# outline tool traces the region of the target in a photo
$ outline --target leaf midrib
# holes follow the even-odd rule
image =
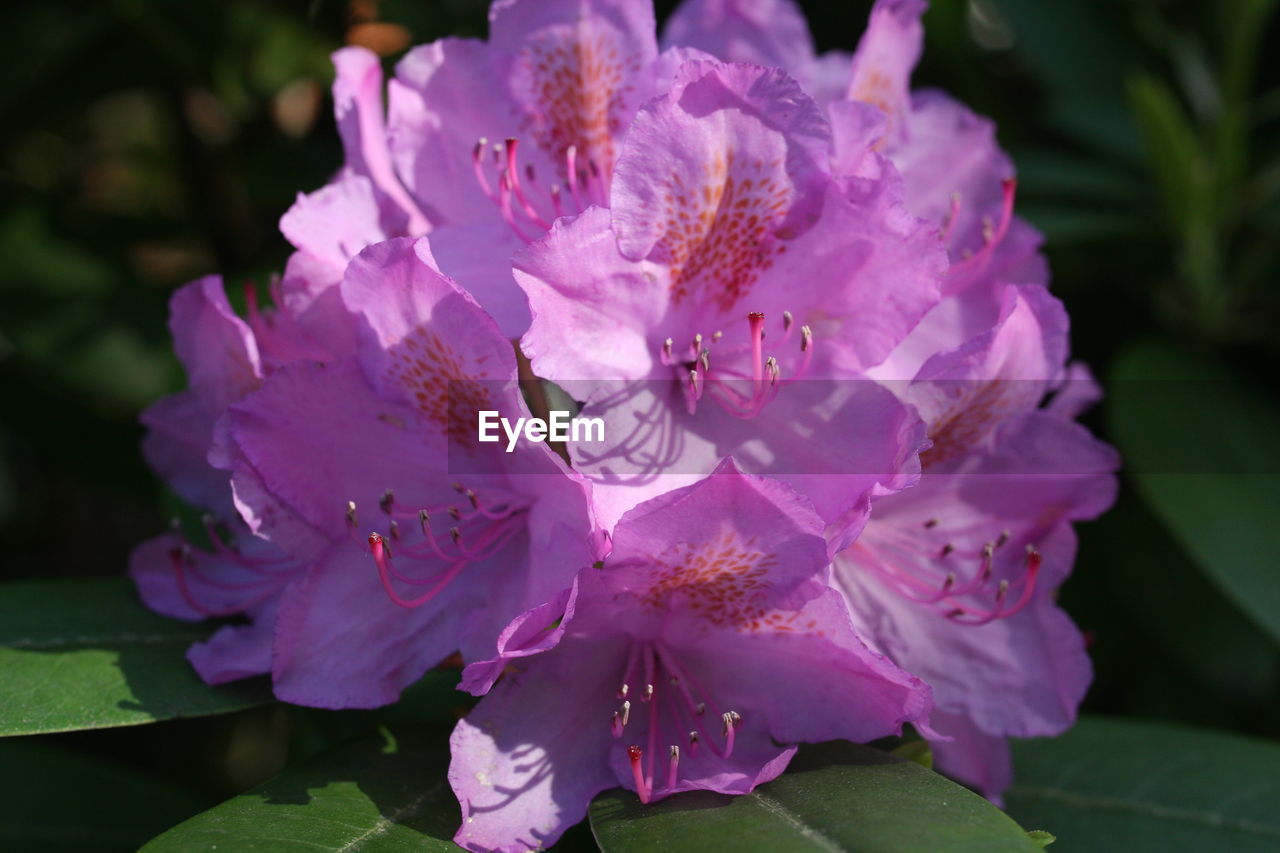
[[[64,648],[76,646],[104,646],[157,645],[187,643],[205,639],[205,631],[192,630],[179,632],[140,634],[131,632],[108,634],[76,635],[64,637],[23,637],[0,640],[0,649],[42,650]]]
[[[845,848],[819,830],[809,826],[797,815],[780,802],[756,790],[745,796],[757,800],[766,811],[781,818],[796,829],[801,835],[810,840],[820,847],[833,853],[844,853]]]
[[[358,850],[365,841],[383,835],[396,825],[420,812],[425,803],[439,793],[445,783],[439,782],[424,791],[410,802],[386,815],[380,815],[371,827],[339,848],[335,849],[334,853],[341,853]]]
[[[1012,797],[1020,796],[1053,801],[1083,808],[1098,809],[1126,812],[1161,819],[1204,825],[1211,828],[1226,828],[1280,839],[1280,827],[1240,818],[1235,818],[1213,813],[1159,805],[1155,803],[1094,795],[1086,795],[1051,786],[1015,785],[1008,794]]]

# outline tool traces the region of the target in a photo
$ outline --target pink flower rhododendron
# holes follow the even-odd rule
[[[686,0],[658,34],[646,0],[495,0],[487,40],[445,39],[410,50],[385,84],[379,58],[357,47],[336,52],[334,98],[346,161],[327,186],[299,197],[280,225],[296,250],[271,293],[275,305],[236,316],[216,278],[192,283],[174,295],[171,326],[190,386],[145,412],[147,459],[183,499],[207,512],[204,537],[173,530],[138,547],[130,570],[149,606],[180,619],[238,616],[188,653],[206,682],[269,674],[280,699],[325,707],[370,707],[395,701],[404,687],[456,650],[467,665],[461,687],[484,698],[454,729],[450,781],[463,809],[457,841],[470,850],[525,850],[551,845],[601,790],[621,784],[647,803],[690,788],[742,794],[783,773],[799,742],[885,737],[911,724],[931,743],[939,768],[997,800],[1012,778],[1007,738],[1055,735],[1071,725],[1092,673],[1080,633],[1055,601],[1075,559],[1074,522],[1098,516],[1114,500],[1116,455],[1074,420],[1101,393],[1084,366],[1070,362],[1067,310],[1050,292],[1038,233],[1015,215],[1016,175],[989,122],[943,93],[910,89],[923,38],[921,0],[879,0],[854,53],[816,54],[802,16],[789,0]],[[480,441],[481,412],[521,419],[547,414],[566,395],[603,429],[555,447],[513,433],[509,446]],[[520,355],[547,386],[515,380]]]
[[[612,552],[600,565],[582,567],[573,586],[561,599],[524,615],[501,634],[497,659],[467,668],[463,688],[488,695],[455,729],[450,780],[463,806],[463,823],[455,840],[471,849],[520,850],[549,846],[569,826],[581,819],[593,794],[618,784],[636,791],[644,803],[693,788],[743,794],[783,772],[798,743],[844,738],[863,741],[901,732],[904,723],[925,721],[930,704],[928,687],[868,648],[858,637],[839,597],[826,582],[827,560],[822,521],[798,494],[778,482],[743,475],[729,460],[698,484],[668,492],[629,511],[615,529]]]

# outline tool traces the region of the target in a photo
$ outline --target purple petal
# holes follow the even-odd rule
[[[931,726],[936,733],[951,740],[930,740],[936,769],[976,789],[998,806],[1003,807],[1002,792],[1013,782],[1013,765],[1008,740],[1004,737],[990,735],[977,728],[965,716],[938,712],[931,717]]]
[[[471,851],[520,851],[550,847],[566,829],[582,819],[593,796],[619,783],[606,760],[613,743],[608,722],[614,709],[617,672],[625,662],[626,647],[622,636],[589,640],[570,638],[551,651],[514,664],[515,670],[502,680],[455,729],[450,741],[453,757],[448,779],[462,806],[462,824],[454,840]]]
[[[665,24],[662,41],[664,46],[687,46],[697,48],[725,61],[779,67],[797,76],[814,60],[814,49],[805,16],[792,0],[765,0],[758,2],[743,0],[684,0]]]
[[[225,625],[206,640],[195,644],[188,650],[187,657],[202,679],[209,684],[221,684],[236,680],[270,673],[272,666],[272,639],[275,627],[277,599],[273,598],[250,615],[250,623],[246,625]]]
[[[383,223],[389,230],[403,228],[410,234],[425,234],[430,228],[430,223],[400,182],[393,167],[388,147],[382,99],[383,80],[380,60],[376,54],[362,47],[346,47],[335,52],[332,57],[337,75],[333,86],[336,119],[345,150],[348,166],[357,173],[367,175],[375,187],[399,208],[398,214],[392,222]]]
[[[397,170],[415,196],[428,202],[435,221],[463,225],[480,223],[503,224],[496,203],[485,195],[473,172],[472,153],[481,137],[494,145],[517,133],[519,127],[513,103],[493,70],[488,45],[474,40],[450,38],[413,48],[397,65],[396,76],[389,85],[389,146]]]
[[[905,722],[925,722],[932,705],[929,687],[868,647],[856,634],[847,607],[837,591],[826,589],[799,609],[773,612],[745,630],[712,632],[698,645],[678,650],[702,676],[708,692],[724,708],[744,709],[744,729],[766,730],[777,742],[790,743],[845,739],[862,742],[900,733]]]
[[[427,241],[400,237],[368,248],[350,263],[342,285],[343,300],[363,321],[360,333],[361,364],[384,396],[412,404],[430,427],[458,441],[475,441],[475,411],[482,409],[517,411],[520,404],[514,383],[515,361],[511,343],[472,297],[436,269]]]
[[[467,612],[481,604],[481,590],[471,585],[451,584],[429,605],[409,610],[394,604],[378,581],[376,569],[367,549],[351,542],[337,544],[312,567],[305,578],[290,586],[283,595],[276,624],[272,670],[276,697],[284,701],[323,708],[373,708],[396,701],[402,690],[456,649],[459,631]]]
[[[523,246],[508,227],[496,225],[479,224],[467,226],[444,225],[434,230],[429,239],[432,251],[441,272],[465,289],[496,322],[504,337],[517,340],[529,327],[530,315],[527,298],[513,278],[511,257]]]
[[[889,123],[888,138],[895,142],[905,135],[903,114],[909,107],[909,78],[922,51],[923,33],[920,17],[926,6],[925,0],[877,0],[864,33],[853,56],[848,99],[872,103],[886,114]]]
[[[298,364],[275,371],[259,391],[229,410],[229,433],[234,447],[233,482],[241,512],[253,530],[295,554],[312,554],[324,548],[332,537],[347,537],[346,503],[353,500],[365,518],[376,518],[380,499],[387,489],[395,489],[399,498],[412,506],[431,506],[448,484],[426,481],[425,473],[442,469],[446,458],[441,445],[432,446],[413,409],[377,397],[352,359],[330,365]]]

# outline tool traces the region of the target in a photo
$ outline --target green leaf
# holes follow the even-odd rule
[[[908,740],[892,750],[892,754],[905,760],[914,762],[929,770],[933,770],[933,757],[930,745],[927,740]]]
[[[986,800],[915,763],[863,745],[831,743],[804,748],[787,772],[748,795],[732,797],[706,792],[681,793],[645,807],[632,792],[616,789],[602,794],[591,804],[590,819],[597,841],[606,853],[658,850],[674,852],[714,850],[787,852],[799,851],[859,851],[863,853],[911,853],[928,850],[983,853],[1040,850],[1024,830]]]
[[[1256,624],[1280,642],[1280,568],[1274,556],[1280,553],[1280,528],[1273,515],[1280,502],[1280,407],[1261,389],[1253,388],[1220,365],[1190,351],[1158,343],[1133,345],[1119,357],[1113,371],[1108,417],[1133,482],[1148,505],[1185,550],[1235,605],[1252,618]]]
[[[1201,729],[1121,719],[1087,718],[1058,739],[1013,742],[1017,779],[1007,795],[1009,812],[1025,824],[1052,826],[1057,838],[1053,853],[1106,850],[1171,853],[1239,853],[1280,849],[1280,745]]]
[[[1180,228],[1184,228],[1195,219],[1195,206],[1204,200],[1203,160],[1199,141],[1183,109],[1167,86],[1161,81],[1147,74],[1134,74],[1129,81],[1129,94],[1132,107],[1142,131],[1153,172],[1164,196],[1166,210],[1172,222]]]
[[[1032,830],[1027,833],[1028,837],[1040,847],[1045,848],[1053,844],[1058,839],[1052,834],[1042,830]]]
[[[142,848],[142,853],[190,853],[219,850],[279,853],[329,851],[402,851],[418,853],[459,849],[450,840],[460,821],[459,809],[445,777],[449,747],[438,731],[407,728],[381,738],[366,739],[309,760],[257,788],[236,797],[169,830]]]
[[[129,767],[77,752],[44,739],[11,739],[0,742],[0,834],[0,850],[52,853],[79,853],[88,849],[102,853],[133,851],[155,833],[204,807],[202,798],[164,780],[135,771]]]
[[[211,687],[200,681],[184,657],[186,647],[210,634],[209,626],[174,621],[151,612],[138,601],[131,584],[123,579],[93,580],[19,581],[0,585],[0,719],[0,737],[142,724],[166,719],[232,712],[272,701],[267,685],[257,682]]]

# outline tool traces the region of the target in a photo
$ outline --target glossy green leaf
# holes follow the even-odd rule
[[[1121,719],[1087,718],[1060,738],[1014,742],[1016,781],[1007,796],[1009,813],[1027,825],[1050,827],[1057,838],[1052,853],[1082,853],[1105,850],[1171,853],[1242,853],[1280,848],[1280,744],[1201,729]]]
[[[184,656],[187,646],[211,633],[208,626],[174,621],[150,612],[139,602],[131,584],[123,579],[14,582],[0,586],[0,711],[0,736],[42,733],[143,724],[165,719],[227,713],[272,701],[267,685],[258,682],[209,687],[198,678]]]
[[[1256,624],[1280,642],[1280,525],[1275,524],[1275,509],[1280,503],[1280,409],[1265,392],[1242,381],[1219,364],[1161,343],[1133,346],[1118,359],[1112,377],[1108,416],[1134,484],[1168,531],[1235,605],[1252,617]]]
[[[1040,849],[1017,824],[986,800],[918,764],[867,746],[832,742],[803,749],[786,773],[748,795],[732,797],[702,791],[676,795],[645,807],[633,793],[616,788],[596,798],[589,813],[599,846],[607,853],[660,850],[678,853],[685,851],[725,850],[782,853],[817,851],[859,851],[863,853],[909,853],[932,850],[954,853],[999,853]]]
[[[154,834],[204,807],[202,798],[165,780],[138,772],[132,768],[67,748],[45,739],[10,739],[0,743],[0,848],[7,851],[40,851],[44,853],[81,853],[88,850],[104,853],[132,851]]]
[[[268,851],[272,853],[361,850],[367,853],[457,851],[451,839],[459,824],[459,809],[445,777],[448,760],[448,743],[434,730],[398,729],[382,738],[366,739],[309,760],[257,788],[221,804],[156,837],[142,849],[143,853],[196,853],[200,851]]]

